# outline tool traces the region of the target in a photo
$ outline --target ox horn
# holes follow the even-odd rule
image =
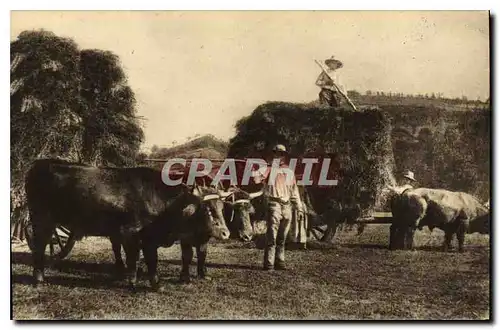
[[[220,195],[218,194],[208,194],[203,196],[202,201],[214,200],[215,199],[220,199]]]
[[[229,197],[230,196],[235,192],[233,191],[220,191],[218,192],[220,196],[220,197],[225,198]]]
[[[250,199],[239,199],[233,202],[234,205],[239,204],[248,204],[250,203]]]
[[[263,194],[263,190],[260,191],[252,193],[247,194],[249,195],[249,199],[253,199],[262,195]]]

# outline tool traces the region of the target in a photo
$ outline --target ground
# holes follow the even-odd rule
[[[259,242],[243,243],[233,241],[211,244],[209,248],[208,265],[211,280],[193,280],[192,284],[182,285],[177,283],[180,267],[180,247],[176,245],[168,249],[160,248],[159,272],[166,291],[162,293],[151,292],[145,277],[140,280],[138,293],[130,293],[124,281],[114,280],[112,273],[113,258],[109,241],[101,238],[87,238],[77,243],[70,256],[46,272],[48,284],[34,288],[31,284],[31,255],[26,246],[13,246],[12,258],[13,304],[13,319],[266,319],[489,319],[489,284],[489,237],[477,233],[466,237],[466,250],[463,254],[438,251],[444,237],[440,230],[418,232],[415,239],[416,251],[391,251],[387,249],[388,225],[371,225],[359,237],[355,231],[343,231],[338,234],[334,245],[311,243],[309,250],[287,250],[288,270],[267,272],[261,270],[263,251]],[[192,275],[196,268],[193,262]]]

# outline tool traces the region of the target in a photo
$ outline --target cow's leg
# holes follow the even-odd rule
[[[390,249],[393,250],[399,249],[403,249],[405,244],[405,236],[406,228],[400,225],[398,225],[392,224],[390,230]]]
[[[121,239],[120,235],[114,235],[110,237],[110,240],[112,245],[112,249],[114,254],[115,262],[115,270],[118,275],[122,275],[125,269],[125,267],[121,254],[122,239]]]
[[[182,268],[180,276],[180,281],[184,283],[189,283],[190,281],[190,273],[189,269],[193,256],[193,252],[192,245],[181,241],[182,261]]]
[[[196,246],[197,260],[197,274],[199,278],[204,279],[211,279],[205,274],[207,273],[206,264],[205,265],[206,260],[208,245],[207,243],[203,243]]]
[[[457,234],[456,232],[458,243],[458,251],[459,253],[463,253],[464,251],[464,244],[466,228],[464,224],[462,224],[464,223],[460,224],[457,230]]]
[[[453,236],[454,232],[448,228],[446,228],[445,231],[445,239],[443,247],[443,251],[446,252],[451,248],[451,243]]]
[[[397,241],[398,227],[394,224],[393,223],[390,227],[389,247],[390,250],[394,250],[397,249]]]
[[[35,285],[44,281],[44,274],[45,252],[46,247],[48,243],[52,236],[53,229],[50,223],[43,224],[43,219],[41,220],[36,220],[32,222],[33,230],[33,234],[34,248],[32,253],[33,259],[33,276],[35,283]],[[33,215],[30,215],[31,219],[33,219]]]
[[[138,235],[132,235],[123,240],[123,245],[125,252],[126,256],[127,270],[127,276],[128,280],[131,290],[135,290],[137,279],[137,266],[140,252],[139,239]]]
[[[152,289],[156,291],[160,289],[159,282],[159,278],[157,274],[157,267],[158,259],[157,246],[148,242],[142,241],[142,248],[144,257],[148,270],[148,276]]]
[[[413,242],[414,238],[415,228],[410,226],[411,227],[406,228],[404,235],[404,249],[411,250],[413,249]]]

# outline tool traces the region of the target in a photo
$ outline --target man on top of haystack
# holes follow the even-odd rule
[[[319,96],[320,103],[323,105],[328,105],[334,107],[338,107],[340,104],[340,98],[341,94],[346,95],[345,87],[342,85],[337,73],[337,70],[343,67],[343,63],[331,56],[331,58],[324,60],[324,66],[320,65],[323,69],[323,70],[316,80],[316,85],[320,87],[321,89]]]

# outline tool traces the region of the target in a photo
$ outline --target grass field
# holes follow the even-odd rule
[[[359,237],[354,230],[339,232],[334,246],[311,242],[309,250],[287,250],[287,271],[265,272],[261,270],[263,251],[259,240],[246,244],[234,241],[210,244],[208,260],[210,280],[196,280],[186,285],[177,284],[180,268],[180,246],[160,250],[159,273],[166,290],[162,293],[150,292],[148,280],[141,278],[138,293],[130,293],[124,281],[114,280],[112,273],[113,258],[110,243],[107,239],[89,238],[77,243],[70,256],[46,272],[48,284],[37,287],[31,286],[31,255],[26,246],[13,246],[12,258],[13,304],[13,319],[424,319],[489,319],[489,237],[476,234],[468,235],[464,254],[438,252],[444,235],[438,230],[417,232],[415,251],[391,251],[387,249],[388,226],[384,225],[368,226]],[[194,263],[191,271],[194,276],[195,268]]]

